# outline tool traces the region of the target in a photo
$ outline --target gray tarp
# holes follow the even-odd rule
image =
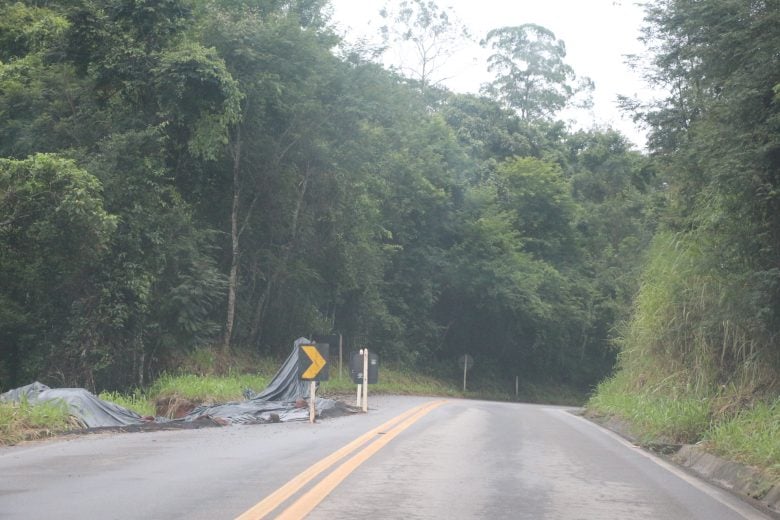
[[[262,392],[255,394],[250,391],[246,392],[247,400],[239,402],[197,407],[183,418],[186,422],[206,417],[219,419],[234,424],[239,423],[243,424],[263,422],[282,421],[308,420],[309,414],[308,407],[296,406],[296,401],[308,398],[309,383],[298,378],[298,360],[299,346],[311,342],[306,338],[299,338],[294,343],[293,349],[272,380]],[[316,398],[315,407],[317,415],[337,410],[342,412],[353,413],[357,411],[349,406],[330,399]]]
[[[82,388],[64,388],[52,389],[41,383],[35,382],[29,385],[0,394],[0,401],[11,401],[18,402],[24,399],[30,403],[59,401],[66,405],[70,414],[76,418],[87,428],[114,426],[126,426],[147,423],[139,414],[111,402],[104,401]]]
[[[310,342],[305,338],[299,338],[295,342],[291,353],[267,387],[257,395],[247,390],[249,399],[245,401],[197,407],[182,419],[170,422],[185,421],[190,422],[204,418],[218,419],[228,424],[246,424],[270,422],[302,421],[308,419],[308,408],[300,406],[299,400],[308,398],[308,383],[298,379],[298,346]],[[11,401],[18,402],[25,398],[29,403],[59,400],[67,405],[71,414],[89,428],[128,426],[146,424],[151,422],[134,412],[113,403],[102,400],[84,389],[78,388],[51,389],[45,385],[37,382],[0,395],[0,401]],[[317,398],[315,404],[317,416],[330,412],[353,413],[358,410],[335,400]],[[166,418],[156,418],[154,422],[169,422]]]
[[[247,396],[249,400],[274,401],[296,401],[294,400],[308,397],[308,391],[309,383],[298,378],[298,354],[300,346],[311,342],[307,339],[302,337],[295,341],[291,352],[271,381],[264,390],[257,394],[249,392]]]

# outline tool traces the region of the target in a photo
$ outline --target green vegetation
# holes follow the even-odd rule
[[[546,28],[528,25],[491,32],[486,41],[496,77],[482,96],[457,94],[439,86],[431,53],[420,53],[407,78],[380,66],[372,48],[345,47],[327,18],[326,0],[167,0],[153,3],[19,0],[0,4],[0,390],[39,380],[54,386],[83,386],[96,391],[147,388],[163,373],[232,374],[230,361],[242,356],[282,357],[296,337],[313,333],[341,332],[348,352],[367,344],[398,367],[440,367],[468,351],[495,379],[510,380],[517,375],[538,385],[586,389],[608,374],[615,360],[608,334],[629,307],[643,250],[652,238],[656,183],[653,164],[614,130],[570,132],[556,115],[588,88],[566,62],[565,44]],[[465,34],[454,13],[431,2],[410,0],[384,12],[387,45],[426,41],[445,57]],[[516,71],[524,83],[511,84]]]
[[[163,375],[150,387],[147,394],[149,399],[156,399],[173,396],[182,397],[200,403],[214,404],[243,399],[242,395],[244,390],[249,389],[257,391],[267,386],[268,378],[258,375],[242,374],[244,375],[214,376],[181,375],[177,376]]]
[[[154,403],[150,401],[144,393],[136,389],[133,393],[125,394],[115,391],[106,391],[102,392],[97,396],[102,400],[114,403],[118,405],[133,411],[144,417],[152,417],[156,416],[156,412]]]
[[[296,337],[314,333],[341,332],[347,352],[368,345],[399,371],[379,387],[449,393],[449,389],[407,374],[410,366],[452,381],[451,367],[460,355],[471,354],[484,395],[503,395],[517,375],[527,396],[549,388],[587,390],[602,381],[589,407],[631,420],[642,435],[681,441],[705,440],[715,450],[774,469],[778,460],[772,443],[738,438],[737,431],[761,420],[772,431],[780,382],[780,14],[776,0],[655,0],[646,5],[646,77],[669,94],[646,106],[626,98],[623,105],[651,131],[646,154],[633,149],[624,137],[610,129],[571,132],[558,114],[593,87],[567,64],[564,43],[545,27],[528,24],[492,30],[483,39],[493,77],[479,95],[457,94],[437,85],[434,55],[446,56],[464,32],[454,13],[429,1],[407,0],[384,12],[386,43],[428,42],[435,54],[421,53],[407,74],[384,69],[374,47],[345,46],[328,20],[327,0],[164,0],[159,2],[21,0],[0,3],[0,391],[38,380],[54,386],[83,386],[97,391],[145,388],[129,401],[181,392],[198,399],[230,399],[261,380],[241,379],[243,359],[283,357]],[[198,377],[161,375],[225,376],[207,385]]]
[[[634,429],[634,433],[644,442],[697,443],[710,424],[710,410],[709,401],[705,398],[697,398],[685,395],[674,397],[674,392],[660,387],[647,390],[643,392],[631,392],[626,386],[621,375],[600,384],[588,404],[590,413],[609,416],[617,416],[627,420]]]
[[[646,41],[652,54],[651,77],[675,94],[637,112],[651,129],[651,152],[666,186],[658,229],[652,242],[631,316],[615,339],[620,349],[617,376],[600,386],[588,405],[593,413],[614,415],[628,421],[640,437],[681,442],[701,441],[716,453],[761,467],[778,477],[777,397],[780,392],[780,351],[777,340],[780,329],[780,178],[776,175],[780,167],[780,68],[776,51],[780,46],[780,10],[775,2],[742,3],[714,0],[692,3],[673,0],[651,4],[648,8]]]
[[[448,395],[453,396],[459,394],[454,385],[446,383],[440,379],[419,374],[406,370],[400,370],[382,367],[378,384],[369,386],[369,393],[374,394],[419,395],[444,396]],[[331,374],[331,378],[320,385],[324,395],[340,395],[344,396],[355,394],[357,386],[346,376],[340,378],[335,374]]]
[[[599,385],[594,395],[587,404],[589,415],[599,417],[617,417],[626,422],[634,435],[642,442],[647,444],[666,443],[700,443],[710,451],[727,459],[741,462],[765,470],[769,477],[780,481],[780,401],[776,400],[772,403],[757,401],[752,395],[742,400],[751,403],[747,408],[739,408],[736,397],[729,394],[716,396],[704,393],[697,397],[683,389],[659,386],[638,391],[629,385],[624,372]]]
[[[775,400],[773,404],[758,403],[751,408],[740,411],[734,418],[724,421],[706,432],[704,439],[709,449],[716,453],[729,459],[766,469],[775,478],[780,480],[780,400]]]
[[[76,426],[69,416],[65,407],[54,403],[47,403],[32,405],[26,401],[17,404],[5,403],[0,403],[0,445],[14,444],[27,439],[50,436]]]

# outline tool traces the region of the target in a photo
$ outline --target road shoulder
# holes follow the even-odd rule
[[[632,433],[629,424],[614,417],[605,417],[583,414],[584,418],[612,431],[636,445],[653,452],[695,475],[721,488],[736,494],[776,518],[780,519],[780,484],[769,479],[758,469],[736,462],[727,460],[707,452],[701,445],[677,445],[660,442],[642,442]]]

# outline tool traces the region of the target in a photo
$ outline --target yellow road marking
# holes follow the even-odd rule
[[[361,451],[337,468],[298,500],[285,510],[276,518],[280,520],[297,520],[305,517],[358,467],[375,454],[397,436],[431,411],[447,401],[438,401],[417,411],[410,417]]]
[[[315,345],[307,345],[301,347],[305,353],[310,359],[313,362],[301,376],[301,379],[309,380],[315,378],[323,367],[326,365],[327,361],[322,357]]]
[[[236,520],[260,520],[275,509],[309,482],[323,472],[356,450],[378,434],[383,433],[397,423],[419,412],[443,403],[444,402],[427,402],[404,412],[375,428],[367,432],[308,468],[254,506],[236,518]]]

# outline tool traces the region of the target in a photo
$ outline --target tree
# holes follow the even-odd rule
[[[228,353],[235,333],[237,318],[243,318],[240,335],[249,343],[258,344],[272,294],[300,241],[302,215],[312,179],[324,166],[316,158],[318,132],[327,120],[318,96],[327,82],[335,58],[329,53],[336,40],[321,24],[322,2],[290,1],[264,5],[262,9],[254,9],[242,2],[210,9],[207,14],[210,20],[200,28],[200,36],[225,57],[228,70],[237,83],[242,98],[240,119],[233,122],[222,157],[212,174],[227,177],[230,185],[228,218],[230,243],[226,313],[222,344],[223,353]],[[236,310],[237,304],[243,297],[248,311],[241,315]],[[242,278],[246,279],[247,294],[240,294],[239,283]]]
[[[401,73],[418,81],[421,90],[425,91],[428,87],[435,86],[448,78],[441,76],[450,58],[457,53],[464,43],[470,39],[468,29],[459,21],[452,8],[441,8],[432,0],[403,0],[400,4],[386,5],[380,12],[386,23],[381,29],[385,44],[392,44],[399,55],[400,64],[399,69]]]
[[[556,164],[532,158],[514,158],[501,163],[497,169],[494,181],[497,193],[497,200],[501,207],[513,215],[514,227],[522,235],[525,250],[556,265],[573,261],[577,254],[572,226],[575,212],[574,203],[571,197],[571,189],[560,168]]]
[[[11,383],[16,384],[34,376],[38,368],[32,360],[45,358],[49,349],[58,349],[62,365],[67,365],[66,358],[77,358],[83,351],[77,342],[70,343],[80,309],[88,305],[94,294],[95,281],[93,266],[108,253],[110,240],[117,227],[117,218],[104,209],[101,182],[70,160],[48,154],[39,154],[23,161],[0,159],[0,286],[0,351]],[[69,348],[62,348],[62,343],[69,344]]]
[[[589,79],[583,78],[577,85],[575,72],[564,60],[566,53],[564,41],[556,39],[552,31],[536,24],[525,24],[517,27],[506,27],[492,30],[481,43],[483,47],[489,47],[493,52],[488,59],[488,70],[497,76],[492,82],[483,86],[484,93],[498,100],[507,107],[517,111],[523,120],[530,121],[549,119],[566,106],[573,96],[580,91],[588,92],[594,87]]]

